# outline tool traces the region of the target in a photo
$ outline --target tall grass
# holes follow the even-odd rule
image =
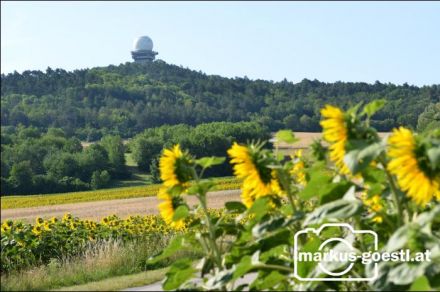
[[[104,242],[90,247],[80,256],[72,258],[66,258],[58,260],[53,260],[48,264],[21,271],[16,271],[6,274],[1,274],[1,291],[22,291],[27,290],[38,291],[83,284],[113,277],[138,273],[143,271],[152,270],[168,266],[176,258],[160,262],[154,265],[147,265],[147,259],[153,255],[161,251],[167,244],[169,238],[163,237],[162,239],[148,240],[142,240],[126,243],[115,241]],[[197,253],[182,255],[175,256],[197,257]]]

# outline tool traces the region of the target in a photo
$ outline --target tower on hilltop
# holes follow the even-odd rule
[[[155,57],[158,53],[153,51],[153,43],[151,39],[147,36],[142,36],[135,39],[133,47],[133,51],[131,51],[132,57],[136,63],[141,63],[152,62],[155,58]]]

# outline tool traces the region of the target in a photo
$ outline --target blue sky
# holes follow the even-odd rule
[[[305,78],[328,82],[341,81],[362,81],[371,83],[375,81],[421,85],[440,84],[440,2],[413,2],[185,2],[26,2],[1,2],[1,73],[31,69],[62,68],[69,70],[124,63],[131,60],[130,52],[134,38],[141,35],[148,35],[153,39],[155,51],[159,52],[158,58],[170,63],[213,74],[230,77],[247,76],[252,79],[265,79],[279,81],[286,77],[289,81],[298,82]]]

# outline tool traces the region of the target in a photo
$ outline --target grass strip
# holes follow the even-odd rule
[[[122,290],[127,288],[138,287],[151,284],[162,280],[165,276],[165,274],[168,268],[164,268],[160,269],[147,271],[131,275],[127,275],[115,277],[99,281],[91,282],[86,284],[64,287],[50,291],[117,291]]]

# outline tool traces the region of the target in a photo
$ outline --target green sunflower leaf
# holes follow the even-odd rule
[[[385,148],[385,145],[381,142],[377,142],[379,143],[374,143],[364,147],[356,148],[348,152],[344,157],[344,162],[353,174],[355,174],[361,171],[367,167],[370,163],[380,155]]]
[[[361,113],[366,115],[369,117],[373,116],[374,114],[382,108],[383,108],[386,103],[386,100],[382,99],[378,99],[371,102],[364,106],[363,112]]]
[[[239,214],[245,212],[247,208],[246,207],[245,205],[240,202],[236,201],[230,201],[225,203],[225,208],[230,212],[235,214]]]
[[[204,157],[197,160],[194,162],[204,168],[208,168],[212,166],[219,165],[225,162],[225,157],[217,157],[213,156],[211,157]]]
[[[342,198],[352,185],[352,183],[347,181],[340,181],[342,182],[328,184],[323,187],[320,189],[318,194],[320,198],[320,203],[321,205],[338,199]]]
[[[437,148],[432,148],[427,151],[428,159],[429,157],[430,162],[434,169],[440,169],[440,147],[435,147]]]
[[[431,291],[431,288],[428,280],[426,276],[421,276],[413,282],[409,289],[411,291]]]
[[[173,221],[178,221],[185,218],[189,215],[189,210],[188,206],[184,205],[180,205],[175,211],[173,217]]]
[[[310,175],[310,179],[307,184],[305,188],[299,193],[299,197],[302,199],[309,199],[315,196],[319,196],[329,183],[331,182],[332,176],[327,172],[325,170],[317,169],[318,170],[313,170],[308,174]]]
[[[284,142],[290,144],[292,144],[298,141],[299,141],[299,139],[295,137],[294,133],[290,130],[281,130],[277,132],[275,137],[276,137],[277,142]]]
[[[307,216],[303,224],[305,226],[315,224],[320,224],[330,219],[340,219],[340,220],[352,217],[353,216],[361,211],[362,204],[356,200],[347,200],[341,199],[323,205],[319,207]]]
[[[233,275],[233,280],[240,278],[253,268],[252,264],[252,260],[251,256],[247,255],[246,254],[240,261],[235,268]]]
[[[253,204],[251,208],[248,210],[249,214],[255,214],[255,220],[259,220],[260,219],[271,209],[270,202],[270,198],[266,197],[262,197],[262,198],[257,199]]]
[[[185,282],[192,277],[196,270],[192,265],[192,260],[187,258],[185,259],[180,259],[174,263],[166,274],[166,277],[163,286],[164,290],[174,290],[178,288]]]
[[[195,184],[188,188],[187,192],[189,195],[193,195],[197,194],[204,195],[216,186],[213,180],[211,179],[206,179],[208,180],[203,180]]]

